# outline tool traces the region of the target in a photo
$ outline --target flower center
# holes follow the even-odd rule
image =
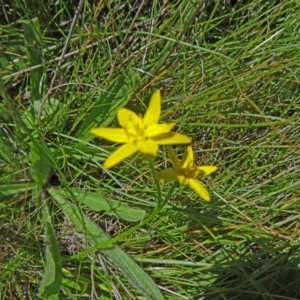
[[[140,122],[134,122],[132,119],[131,121],[125,129],[126,133],[128,136],[129,142],[139,141],[146,140],[147,138],[147,136],[145,134],[145,128],[146,130],[141,118]]]
[[[204,172],[200,171],[195,167],[188,167],[190,168],[182,169],[182,171],[183,173],[186,178],[197,178],[202,177],[204,176]]]

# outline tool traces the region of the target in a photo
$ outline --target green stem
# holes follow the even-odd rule
[[[169,191],[167,195],[164,200],[163,200],[159,209],[159,211],[165,206],[172,195],[177,185],[177,182],[174,182]]]
[[[158,198],[157,199],[157,208],[160,208],[162,203],[162,197],[160,185],[158,181],[155,176],[156,174],[153,161],[153,158],[149,156],[148,159],[149,165],[153,179],[155,183],[157,191]]]
[[[156,209],[158,214],[161,211],[168,201],[173,193],[174,189],[176,188],[177,182],[174,182],[167,196],[166,196],[164,200],[162,200],[162,196],[160,184],[158,180],[156,178],[156,174],[153,162],[153,158],[151,157],[148,158],[151,173],[156,186],[158,197],[157,201],[157,205]]]

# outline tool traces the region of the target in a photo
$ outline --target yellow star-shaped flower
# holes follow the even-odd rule
[[[126,108],[121,108],[117,114],[118,121],[122,128],[93,128],[90,132],[97,136],[108,140],[112,142],[124,144],[111,154],[107,159],[103,165],[106,170],[118,164],[125,159],[136,152],[139,151],[144,154],[156,156],[158,151],[159,145],[182,144],[187,144],[191,142],[191,139],[185,135],[171,132],[176,123],[164,124],[158,124],[161,112],[161,97],[159,89],[152,96],[147,111],[143,117]]]
[[[185,185],[189,185],[196,193],[206,201],[210,201],[210,196],[206,187],[197,180],[197,179],[205,176],[217,170],[217,166],[194,166],[194,157],[192,147],[188,146],[185,152],[181,161],[177,157],[173,149],[168,145],[168,152],[173,168],[166,169],[157,174],[156,178],[161,181],[177,181],[181,184]]]

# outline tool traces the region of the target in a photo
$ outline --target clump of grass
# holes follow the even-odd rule
[[[91,3],[84,3],[78,12],[66,2],[51,2],[38,7],[18,1],[3,5],[0,62],[1,66],[0,143],[1,184],[0,225],[1,240],[0,253],[0,290],[2,299],[48,297],[52,296],[61,299],[131,297],[163,297],[170,299],[299,299],[299,158],[299,62],[298,39],[299,25],[298,2],[254,1],[212,1],[208,4],[184,1],[180,3],[123,1]],[[133,157],[110,172],[104,172],[101,166],[107,156],[115,147],[98,140],[93,141],[88,132],[93,125],[114,126],[117,109],[126,105],[138,113],[144,111],[151,93],[159,87],[164,99],[162,117],[166,121],[176,121],[178,130],[192,137],[197,164],[218,165],[218,172],[205,180],[213,199],[205,203],[190,189],[178,188],[163,211],[147,222],[156,205],[156,190],[147,165],[141,157]],[[157,171],[168,163],[162,153],[155,162]],[[163,185],[162,195],[167,196],[169,186]],[[185,149],[179,146],[176,153]]]

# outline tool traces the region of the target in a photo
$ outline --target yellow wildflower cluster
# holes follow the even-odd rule
[[[182,161],[178,159],[174,151],[169,145],[182,144],[187,144],[191,143],[191,139],[185,135],[177,133],[171,131],[176,123],[162,124],[158,124],[161,112],[161,97],[159,89],[152,96],[147,110],[144,116],[138,115],[129,109],[121,108],[118,112],[117,117],[121,128],[92,128],[91,133],[97,136],[116,143],[120,143],[124,144],[115,151],[108,157],[103,166],[106,169],[112,168],[131,155],[138,151],[147,155],[157,156],[159,145],[168,145],[168,152],[173,168],[166,169],[156,174],[156,178],[160,181],[177,181],[181,184],[190,186],[201,197],[206,201],[210,201],[210,196],[205,186],[198,181],[197,179],[216,171],[217,167],[213,166],[194,166],[194,157],[192,147],[188,146],[183,156]]]

